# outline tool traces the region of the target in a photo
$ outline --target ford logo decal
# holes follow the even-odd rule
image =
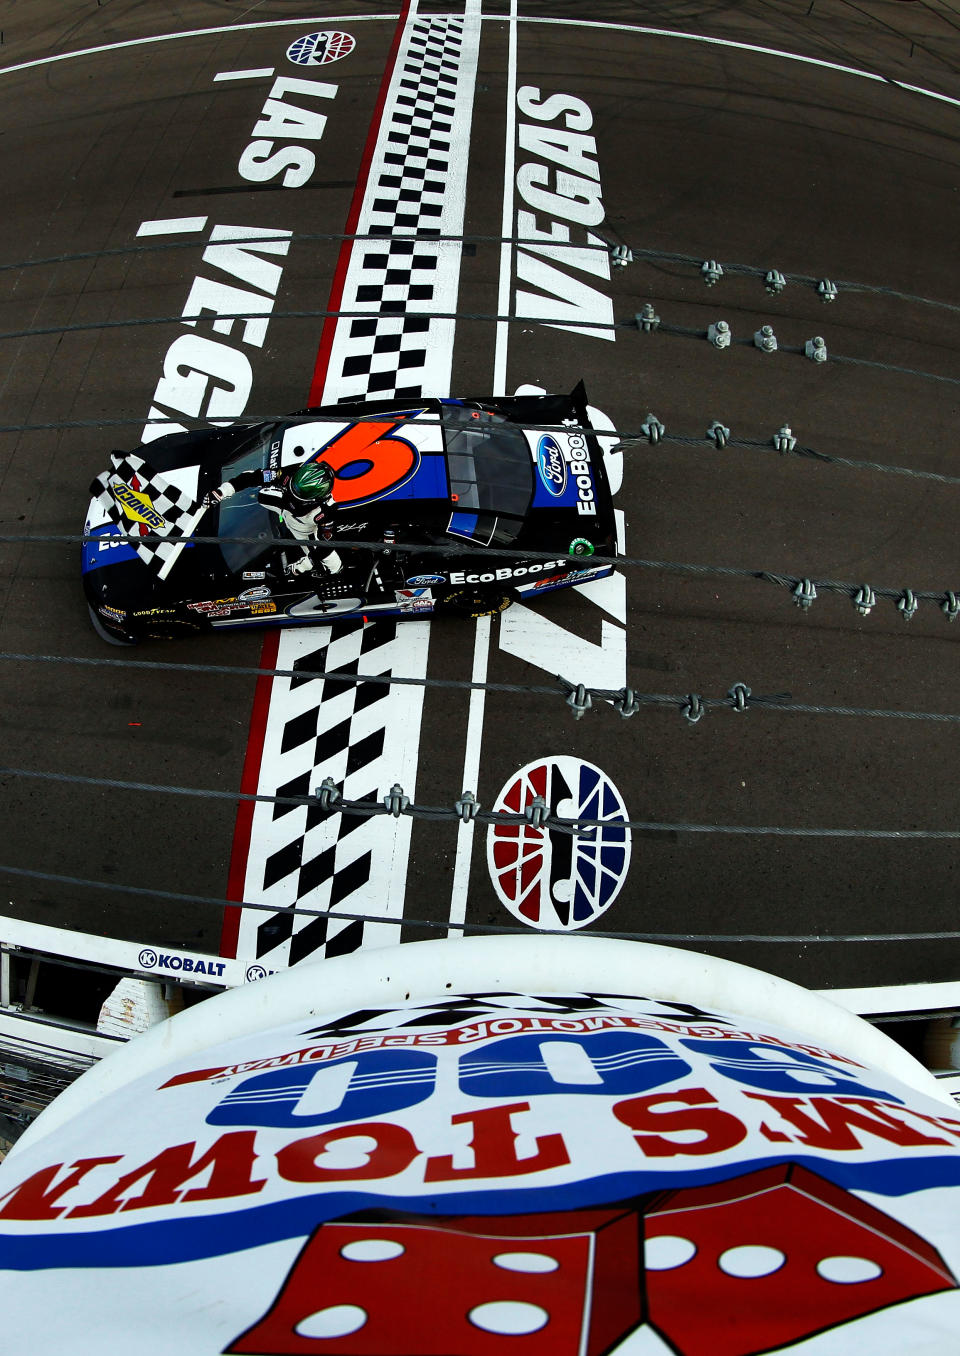
[[[405,582],[409,585],[414,586],[427,586],[435,584],[440,584],[445,582],[445,576],[438,574],[425,574],[407,578]]]
[[[541,435],[537,447],[537,464],[540,477],[545,487],[552,496],[559,498],[565,491],[567,484],[567,466],[560,447],[555,438],[549,435]]]

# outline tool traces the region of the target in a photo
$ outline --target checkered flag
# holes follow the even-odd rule
[[[134,453],[112,453],[111,459],[112,470],[97,477],[98,499],[109,518],[120,526],[143,562],[165,579],[205,510],[205,506],[172,484]],[[162,536],[171,540],[135,542],[138,536]]]

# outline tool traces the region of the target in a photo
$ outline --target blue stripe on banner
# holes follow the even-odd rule
[[[658,1190],[683,1189],[724,1181],[775,1166],[799,1165],[844,1188],[896,1197],[931,1188],[960,1185],[960,1156],[954,1155],[890,1160],[853,1164],[807,1156],[762,1158],[695,1171],[654,1171],[612,1174],[548,1188],[504,1189],[433,1195],[388,1196],[361,1192],[326,1192],[307,1197],[213,1215],[191,1215],[176,1219],[58,1237],[0,1234],[0,1268],[15,1271],[51,1269],[164,1265],[224,1255],[312,1233],[318,1225],[362,1210],[377,1209],[442,1217],[463,1214],[487,1216],[534,1214],[599,1206]]]

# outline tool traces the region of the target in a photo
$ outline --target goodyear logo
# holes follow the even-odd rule
[[[537,465],[541,479],[549,493],[555,497],[561,497],[567,485],[567,467],[562,451],[556,439],[548,435],[544,435],[539,438],[537,449]]]
[[[111,484],[112,492],[121,505],[126,516],[131,520],[142,523],[158,531],[165,529],[167,525],[164,519],[157,511],[148,497],[122,481],[116,481]]]

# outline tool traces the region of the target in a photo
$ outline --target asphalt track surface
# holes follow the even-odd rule
[[[770,323],[782,347],[773,355],[630,326],[595,334],[520,320],[458,319],[453,340],[449,392],[478,395],[525,384],[566,391],[582,376],[592,401],[620,430],[637,431],[649,412],[699,444],[630,445],[619,496],[629,555],[920,590],[960,589],[956,526],[960,487],[709,444],[703,432],[717,418],[744,439],[767,440],[787,421],[802,444],[822,452],[958,476],[960,12],[948,3],[536,4],[485,0],[479,22],[463,231],[456,310],[463,316],[501,315],[504,197],[523,210],[516,174],[535,155],[516,146],[513,119],[553,131],[565,125],[518,112],[517,87],[570,96],[590,112],[604,213],[595,236],[636,251],[635,263],[600,274],[563,266],[626,323],[650,301],[665,324],[699,331],[723,317],[739,340]],[[397,6],[130,2],[72,5],[39,0],[12,9],[0,45],[0,143],[5,209],[0,217],[0,422],[51,427],[0,433],[0,529],[5,535],[78,533],[90,479],[105,467],[109,448],[136,445],[213,225],[293,232],[264,343],[245,348],[253,375],[246,416],[301,408],[310,391],[345,231],[399,26]],[[414,758],[418,804],[452,805],[478,748],[477,795],[488,808],[518,768],[547,756],[570,755],[604,769],[635,820],[674,824],[916,830],[956,830],[957,725],[763,710],[713,710],[693,726],[675,709],[645,710],[627,722],[605,707],[575,722],[559,698],[487,692],[480,725],[464,690],[428,689]],[[595,671],[643,692],[723,696],[734,682],[822,705],[960,713],[959,633],[929,601],[906,623],[887,599],[862,619],[843,596],[823,594],[807,613],[770,582],[626,567],[624,616],[573,593],[544,601],[540,623],[504,614],[478,649],[473,626],[442,622],[429,628],[427,676],[466,680],[485,657],[490,682],[549,684],[560,654],[573,681]],[[807,935],[938,933],[956,929],[960,842],[635,831],[627,886],[591,927],[644,934]],[[5,767],[237,793],[245,776],[255,691],[254,677],[71,666],[0,659],[0,716]],[[223,900],[237,880],[237,802],[115,789],[3,775],[3,865]],[[0,544],[1,653],[116,658],[90,630],[80,592],[77,545]],[[218,950],[221,909],[6,876],[5,914],[156,945]],[[690,942],[821,989],[957,978],[957,939],[869,942]],[[467,924],[516,925],[492,889],[481,832],[467,859],[456,827],[414,822],[400,884],[405,916],[445,923],[462,906]],[[334,82],[337,94],[300,103],[328,118],[303,185],[244,180],[237,166],[277,76]],[[141,646],[134,659],[257,667],[264,636],[250,632]],[[287,61],[289,43],[319,28],[350,32],[355,50],[319,70]],[[841,294],[829,306],[805,283],[768,295],[761,272],[835,279]],[[707,288],[697,266],[665,255],[752,265]],[[137,237],[141,223],[203,217],[203,229]],[[823,334],[832,360],[820,366],[786,349]],[[518,247],[509,253],[508,314],[519,313]],[[463,5],[420,5],[420,15],[463,14]],[[891,290],[854,293],[844,281]],[[405,924],[403,939],[433,935]]]

